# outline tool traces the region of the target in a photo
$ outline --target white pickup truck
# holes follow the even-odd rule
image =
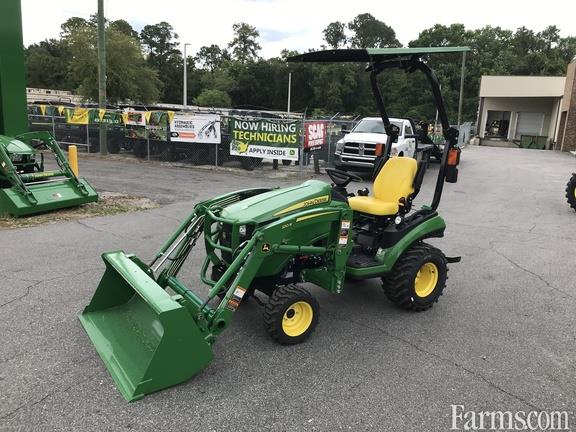
[[[354,170],[373,169],[376,157],[383,153],[387,138],[381,117],[365,117],[350,132],[337,142],[335,153],[335,168],[343,170]],[[390,118],[390,122],[398,126],[400,131],[397,141],[392,144],[391,156],[406,156],[415,158],[419,160],[428,160],[429,152],[433,146],[426,144],[418,144],[415,127],[411,120],[399,118]]]

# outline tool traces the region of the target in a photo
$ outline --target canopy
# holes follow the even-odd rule
[[[434,54],[464,52],[470,51],[470,47],[423,47],[419,48],[378,48],[356,49],[336,49],[310,52],[295,56],[289,57],[286,61],[293,62],[373,62],[404,59],[404,58],[419,57],[428,54]]]

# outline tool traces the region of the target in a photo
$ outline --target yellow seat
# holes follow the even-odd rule
[[[349,198],[349,204],[352,209],[359,212],[366,213],[377,216],[391,216],[398,213],[401,205],[400,200],[403,197],[406,201],[410,195],[414,193],[413,185],[417,170],[417,163],[415,159],[407,157],[392,157],[385,163],[373,184],[374,191],[373,196],[360,196]]]

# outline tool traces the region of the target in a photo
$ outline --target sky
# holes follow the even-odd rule
[[[197,0],[105,0],[105,15],[108,20],[125,19],[138,31],[145,25],[166,21],[173,26],[181,42],[191,44],[187,48],[189,55],[194,55],[201,46],[214,44],[224,47],[233,39],[232,25],[236,22],[245,22],[256,27],[260,34],[261,56],[267,58],[278,56],[283,49],[302,51],[312,48],[319,48],[323,41],[322,30],[332,21],[350,22],[356,15],[368,12],[394,29],[399,40],[404,45],[418,37],[419,32],[436,24],[463,23],[469,30],[489,25],[514,30],[522,25],[537,32],[549,25],[556,25],[561,31],[561,36],[576,36],[576,25],[574,21],[576,5],[573,0],[547,0],[544,7],[532,2],[511,0],[505,1],[484,0],[479,2],[466,0],[413,0],[409,2],[377,0],[315,0]],[[97,0],[22,0],[24,42],[26,46],[44,39],[58,37],[61,23],[73,16],[87,18],[97,10]]]

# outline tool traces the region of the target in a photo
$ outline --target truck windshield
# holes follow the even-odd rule
[[[354,128],[351,132],[360,133],[372,133],[385,134],[383,123],[381,119],[362,119]],[[402,132],[402,123],[395,121],[391,121],[391,123],[397,126]]]

